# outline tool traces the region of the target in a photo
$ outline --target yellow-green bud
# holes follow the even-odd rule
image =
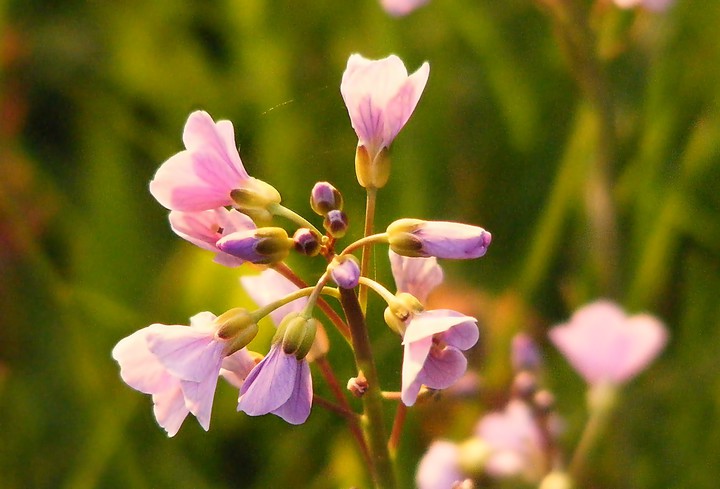
[[[370,155],[367,149],[364,145],[359,145],[356,150],[355,165],[357,179],[360,185],[366,188],[382,188],[388,182],[390,171],[390,163],[389,152],[387,148],[383,148],[377,155]]]
[[[319,323],[316,319],[312,318],[307,319],[298,313],[291,313],[283,319],[273,339],[273,342],[282,342],[283,351],[287,354],[294,354],[298,360],[305,358],[310,351],[313,344]]]
[[[281,197],[278,191],[271,185],[261,180],[251,177],[249,181],[241,188],[231,190],[231,197],[235,203],[236,207],[241,211],[248,208],[252,209],[265,208],[272,204],[279,204],[281,201]]]
[[[258,327],[252,315],[246,310],[242,308],[234,308],[227,311],[216,318],[215,322],[218,326],[217,336],[221,339],[227,341],[226,353],[229,355],[243,348],[253,340],[258,332]]]
[[[392,250],[401,255],[411,257],[426,257],[427,255],[422,252],[423,244],[421,240],[412,234],[426,222],[418,219],[404,218],[395,221],[389,225],[386,231],[388,238],[388,242]]]
[[[398,293],[388,305],[384,313],[384,318],[389,327],[403,336],[406,326],[406,321],[414,314],[422,312],[424,308],[417,298],[408,293]]]

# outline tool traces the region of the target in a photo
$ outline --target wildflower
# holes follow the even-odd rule
[[[464,479],[459,466],[459,449],[458,445],[449,441],[440,440],[432,443],[422,458],[418,466],[416,477],[416,484],[419,489],[451,489],[455,483]]]
[[[360,184],[366,187],[380,188],[385,185],[389,176],[389,161],[386,157],[387,150],[414,110],[425,87],[429,74],[429,65],[426,61],[416,72],[409,76],[403,63],[395,54],[380,60],[370,60],[354,53],[349,59],[341,83],[341,93],[347,107],[352,125],[359,139],[356,157],[356,171]]]
[[[402,16],[407,15],[413,11],[429,2],[429,0],[381,0],[380,3],[387,13],[394,16]]]
[[[467,367],[467,360],[461,352],[470,348],[478,341],[479,333],[475,318],[448,309],[430,310],[425,311],[419,301],[399,287],[407,287],[425,298],[442,277],[442,272],[435,259],[411,258],[400,256],[390,250],[390,258],[393,272],[398,290],[398,305],[391,306],[392,314],[401,321],[400,325],[404,348],[401,397],[403,402],[409,406],[414,404],[422,384],[435,389],[446,389],[462,376]],[[426,262],[412,262],[412,260],[430,260]]]
[[[577,372],[591,385],[606,383],[618,385],[628,381],[648,366],[651,361],[660,353],[667,341],[667,332],[662,323],[650,315],[642,314],[628,317],[622,309],[614,303],[601,300],[582,307],[574,313],[569,322],[553,327],[549,333],[549,338],[562,353]]]
[[[213,261],[229,267],[235,267],[245,263],[243,259],[223,252],[215,246],[219,239],[228,234],[239,231],[253,230],[257,227],[250,218],[234,209],[228,210],[221,206],[220,208],[203,211],[190,212],[176,211],[171,211],[169,215],[169,221],[174,232],[183,238],[199,247],[217,253]]]
[[[485,464],[485,471],[493,477],[502,478],[518,476],[523,476],[530,481],[536,480],[542,473],[542,453],[541,435],[528,405],[519,400],[511,400],[502,412],[496,412],[485,415],[478,424],[474,433],[490,447],[490,455]]]
[[[481,257],[486,253],[492,238],[491,234],[480,227],[454,222],[432,221],[405,218],[392,222],[387,229],[388,241],[392,250],[401,255],[411,257],[431,257],[457,259],[469,259]]]
[[[154,412],[158,422],[171,437],[176,434],[188,413],[192,413],[204,429],[208,431],[215,388],[220,370],[224,367],[238,379],[242,379],[248,374],[249,354],[242,346],[234,344],[235,335],[220,337],[223,331],[217,317],[209,312],[203,312],[192,317],[189,326],[153,324],[136,332],[120,341],[113,350],[112,355],[121,367],[121,376],[128,385],[139,391],[153,396]],[[237,346],[237,350],[229,351],[231,346]]]
[[[295,244],[284,229],[277,227],[265,227],[261,228],[238,231],[226,235],[216,242],[217,248],[223,252],[249,262],[257,264],[270,264],[280,262],[288,256],[290,249],[294,248]]]
[[[240,391],[238,410],[252,416],[262,415],[272,413],[295,425],[305,423],[310,413],[312,402],[312,380],[308,363],[306,357],[314,341],[318,322],[313,319],[307,319],[296,314],[291,314],[282,321],[273,340],[273,344],[269,353],[248,375]]]

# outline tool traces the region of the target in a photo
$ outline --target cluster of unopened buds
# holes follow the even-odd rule
[[[201,312],[190,319],[190,326],[153,324],[121,340],[112,351],[123,380],[133,388],[152,396],[156,420],[173,437],[191,412],[205,430],[209,428],[214,395],[220,375],[239,390],[238,410],[252,416],[272,413],[295,425],[307,421],[313,402],[312,362],[322,363],[317,370],[328,376],[326,354],[330,345],[324,328],[332,324],[346,339],[355,356],[357,375],[347,383],[351,393],[365,399],[366,433],[357,437],[366,455],[388,442],[377,443],[377,415],[375,401],[381,394],[365,322],[366,294],[371,290],[387,303],[383,319],[404,349],[399,398],[407,407],[414,404],[422,390],[447,388],[464,374],[468,363],[462,352],[476,345],[479,335],[476,319],[454,310],[424,308],[428,295],[444,278],[436,259],[472,259],[485,255],[492,235],[476,225],[402,218],[391,223],[384,232],[373,233],[372,211],[367,211],[363,238],[339,248],[349,226],[341,192],[328,182],[318,182],[310,192],[310,207],[322,220],[321,229],[282,203],[280,194],[273,186],[248,174],[238,154],[231,121],[214,121],[205,111],[191,113],[182,134],[185,149],[164,162],[149,185],[152,195],[168,210],[171,229],[184,239],[215,254],[215,262],[231,268],[249,263],[262,270],[259,274],[243,274],[241,282],[258,309],[233,308],[220,314]],[[394,56],[374,61],[353,54],[349,59],[340,89],[359,140],[355,156],[356,175],[371,202],[390,177],[389,146],[414,111],[429,76],[428,63],[409,77],[401,60]],[[371,246],[387,244],[396,293],[370,278],[366,272]],[[291,254],[325,260],[325,271],[308,285],[285,261]],[[258,322],[268,315],[276,326],[268,352],[263,356],[246,348],[259,332]],[[351,409],[341,389],[336,403],[343,409]],[[334,300],[340,301],[345,318],[329,305]]]

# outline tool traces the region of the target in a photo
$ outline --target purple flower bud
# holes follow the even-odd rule
[[[334,238],[342,238],[346,233],[348,226],[348,219],[345,213],[339,210],[331,210],[326,214],[323,224],[326,231]]]
[[[344,255],[334,260],[331,265],[331,276],[337,285],[346,289],[352,289],[358,285],[360,276],[360,267],[356,258],[351,255]]]
[[[541,361],[541,356],[533,339],[527,333],[518,333],[513,337],[511,347],[511,360],[514,370],[518,371],[527,370],[536,370],[540,367]]]
[[[321,245],[321,236],[316,232],[310,229],[304,228],[300,228],[294,234],[293,238],[295,250],[304,255],[309,256],[315,256],[319,253]]]
[[[216,245],[219,250],[247,261],[258,264],[269,264],[279,262],[286,258],[295,241],[291,240],[284,229],[275,227],[266,227],[252,230],[241,231],[229,234],[219,240]]]
[[[320,216],[324,216],[329,212],[333,210],[342,210],[343,206],[343,197],[337,189],[328,182],[317,182],[312,189],[310,203],[313,210]]]
[[[440,221],[427,221],[406,218],[395,221],[387,229],[388,241],[392,250],[400,255],[412,257],[431,257],[455,259],[468,259],[481,257],[485,254],[491,241],[491,234],[482,228],[461,223]]]

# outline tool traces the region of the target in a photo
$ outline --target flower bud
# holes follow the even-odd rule
[[[261,180],[251,177],[242,188],[233,189],[230,195],[236,206],[241,211],[246,208],[258,208],[262,209],[267,207],[272,204],[279,204],[281,201],[281,197],[278,191],[271,185]]]
[[[227,341],[226,354],[229,355],[245,347],[254,339],[258,332],[258,327],[253,316],[246,310],[242,308],[234,308],[227,311],[216,318],[214,322],[218,325],[217,336],[221,339]]]
[[[397,293],[393,301],[389,302],[387,307],[384,312],[384,318],[387,325],[393,330],[402,336],[406,328],[406,321],[414,314],[421,313],[424,309],[419,300],[409,293]]]
[[[358,285],[360,277],[360,268],[359,263],[356,257],[352,255],[343,255],[333,259],[329,266],[332,279],[337,285],[345,289],[352,289]]]
[[[353,377],[349,379],[347,385],[347,389],[352,393],[354,397],[360,398],[366,393],[369,386],[368,382],[362,372],[357,377]]]
[[[315,334],[315,338],[309,351],[306,358],[310,363],[326,356],[329,350],[329,340],[325,329],[319,321],[317,323],[317,329]]]
[[[307,228],[299,228],[294,234],[293,238],[295,250],[300,253],[307,256],[315,256],[319,253],[321,246],[321,240],[322,238],[317,232]]]
[[[537,381],[536,376],[534,373],[527,371],[522,371],[517,374],[513,380],[512,389],[513,396],[514,396],[527,401],[531,400],[537,391]]]
[[[388,149],[385,147],[373,158],[369,153],[367,148],[363,145],[359,145],[356,150],[355,165],[357,179],[360,185],[366,188],[382,188],[388,182],[390,171],[390,161]]]
[[[228,234],[219,240],[216,245],[219,250],[247,261],[258,264],[270,264],[279,262],[285,259],[294,245],[294,241],[290,239],[284,229],[276,227],[266,227],[257,229],[240,231]]]
[[[433,256],[439,258],[462,259],[478,258],[485,254],[491,241],[491,234],[482,228],[461,223],[441,221],[427,221],[404,218],[390,224],[387,229],[388,241],[392,250],[398,254],[410,257],[428,257]]]
[[[482,475],[486,464],[492,453],[493,449],[488,443],[478,437],[472,437],[459,445],[458,456],[458,464],[462,473],[476,477]]]
[[[348,219],[345,213],[339,210],[330,210],[324,218],[323,226],[330,236],[337,238],[342,238],[346,233],[348,226]]]
[[[533,339],[527,333],[518,333],[513,337],[511,347],[511,362],[515,371],[529,370],[534,371],[540,367],[541,361],[540,353]]]
[[[342,210],[343,206],[343,197],[337,189],[328,182],[317,182],[312,189],[310,203],[313,210],[320,216],[324,216],[329,212],[333,210]]]
[[[307,356],[313,344],[319,321],[313,318],[306,318],[298,313],[291,313],[282,322],[276,333],[276,338],[282,333],[282,345],[283,351],[287,354],[294,354],[297,359],[301,360]]]

